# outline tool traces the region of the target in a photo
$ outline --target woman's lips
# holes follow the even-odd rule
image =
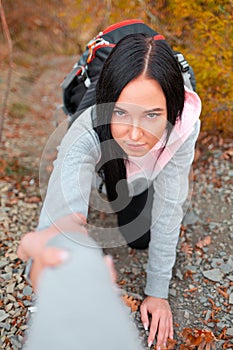
[[[145,143],[141,144],[126,143],[126,145],[128,148],[137,149],[143,148],[147,145]]]

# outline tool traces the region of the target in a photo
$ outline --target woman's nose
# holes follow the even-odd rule
[[[129,138],[134,141],[138,141],[143,135],[142,129],[138,126],[132,125],[130,125],[129,130]]]

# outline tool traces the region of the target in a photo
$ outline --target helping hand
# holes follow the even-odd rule
[[[33,260],[30,276],[33,288],[36,292],[40,275],[44,268],[50,266],[55,266],[65,261],[68,257],[68,252],[54,247],[46,247],[47,242],[52,238],[60,233],[65,232],[77,232],[87,234],[87,232],[84,226],[86,222],[85,217],[81,214],[72,214],[58,220],[51,226],[43,230],[34,232],[30,232],[24,235],[20,243],[18,248],[17,253],[20,259],[25,260],[32,258]]]
[[[152,315],[148,340],[148,346],[151,347],[157,333],[157,350],[160,350],[160,346],[165,346],[168,338],[173,339],[173,323],[171,310],[168,301],[165,299],[148,296],[143,302],[140,309],[141,313],[141,320],[146,330],[149,328],[149,324],[148,313]]]

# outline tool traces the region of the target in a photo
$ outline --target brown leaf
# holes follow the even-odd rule
[[[210,236],[206,236],[205,238],[196,243],[196,247],[201,249],[206,246],[210,244],[211,242],[211,238]]]
[[[184,279],[188,279],[189,278],[193,281],[194,280],[193,276],[193,272],[190,270],[186,270],[188,271],[185,271],[184,275]]]
[[[126,280],[125,279],[121,279],[123,280],[118,281],[118,285],[121,285],[119,286],[124,285],[126,284]]]
[[[133,297],[131,296],[126,295],[122,296],[122,299],[125,304],[129,307],[131,308],[132,312],[134,312],[138,310],[139,302],[137,300],[133,299]]]
[[[193,249],[189,243],[182,243],[181,246],[180,250],[186,254],[187,255],[192,255]]]
[[[41,198],[36,196],[32,196],[34,197],[25,198],[25,202],[30,203],[37,203],[41,202]]]
[[[226,289],[225,287],[223,291],[219,286],[217,289],[217,291],[226,299],[228,299],[229,296],[227,292],[226,293]]]
[[[162,344],[161,349],[162,350],[174,350],[175,348],[176,343],[177,345],[177,341],[173,339],[168,338],[167,342],[167,346],[163,346]],[[155,348],[156,350],[156,345]]]
[[[223,159],[228,160],[232,158],[233,158],[233,148],[230,148],[224,152],[222,156]]]
[[[215,349],[215,344],[216,340],[217,340],[212,332],[208,330],[194,329],[188,328],[184,328],[184,329],[181,334],[185,341],[185,346],[188,346],[187,350],[188,349],[196,349],[194,348],[198,346],[198,350],[210,350]],[[187,349],[184,346],[183,349]]]

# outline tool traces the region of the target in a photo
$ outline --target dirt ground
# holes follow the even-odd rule
[[[186,217],[179,245],[180,251],[178,255],[171,287],[171,303],[175,317],[175,331],[177,336],[187,325],[191,328],[199,327],[206,327],[219,336],[225,327],[229,337],[219,339],[218,348],[231,348],[230,338],[233,327],[232,318],[232,305],[229,300],[232,290],[232,267],[225,279],[216,285],[208,279],[204,282],[202,273],[213,268],[215,259],[219,259],[219,266],[230,261],[226,260],[233,254],[232,233],[232,156],[230,152],[232,145],[228,139],[227,145],[216,143],[211,146],[211,142],[216,139],[208,139],[204,132],[201,137],[205,142],[198,145],[197,158],[194,168],[193,212]],[[59,107],[62,103],[60,84],[75,62],[77,57],[55,57],[50,56],[36,59],[24,65],[14,64],[10,96],[8,103],[8,115],[5,121],[3,137],[4,144],[0,152],[2,159],[8,160],[17,159],[17,169],[23,168],[25,172],[30,173],[31,178],[41,190],[44,196],[48,175],[51,170],[51,162],[55,155],[55,146],[61,138],[67,127],[66,117]],[[128,292],[143,295],[143,286],[140,282],[144,275],[138,263],[146,264],[147,252],[141,253],[134,252],[126,248],[115,248],[110,251],[114,258],[119,275],[119,281],[132,280],[132,289],[129,282],[126,288]],[[216,323],[216,313],[211,315],[209,311],[213,312],[214,307],[210,299],[215,303],[222,303],[217,294],[217,288],[226,293],[224,301],[227,305],[219,314],[221,319]],[[4,95],[7,72],[6,68],[1,72],[0,95]],[[196,244],[212,234],[212,242],[210,246],[204,245],[198,250]],[[205,191],[206,181],[213,182],[214,186],[208,195]],[[225,167],[220,174],[212,178],[213,173],[219,170],[219,166]],[[126,266],[134,268],[134,278],[130,273]],[[23,61],[20,55],[15,58],[16,62]],[[214,190],[222,186],[225,188],[223,192]],[[221,208],[227,203],[226,210],[221,212]],[[218,323],[222,323],[221,327],[215,328]],[[38,184],[38,173],[40,173],[40,180]],[[113,216],[105,220],[114,220]],[[97,221],[101,218],[93,216]],[[55,124],[60,124],[58,130]],[[193,274],[199,278],[192,278]],[[4,344],[4,348],[11,348]],[[38,190],[37,197],[41,196]],[[6,181],[3,176],[2,182]],[[38,208],[35,220],[38,214]]]

